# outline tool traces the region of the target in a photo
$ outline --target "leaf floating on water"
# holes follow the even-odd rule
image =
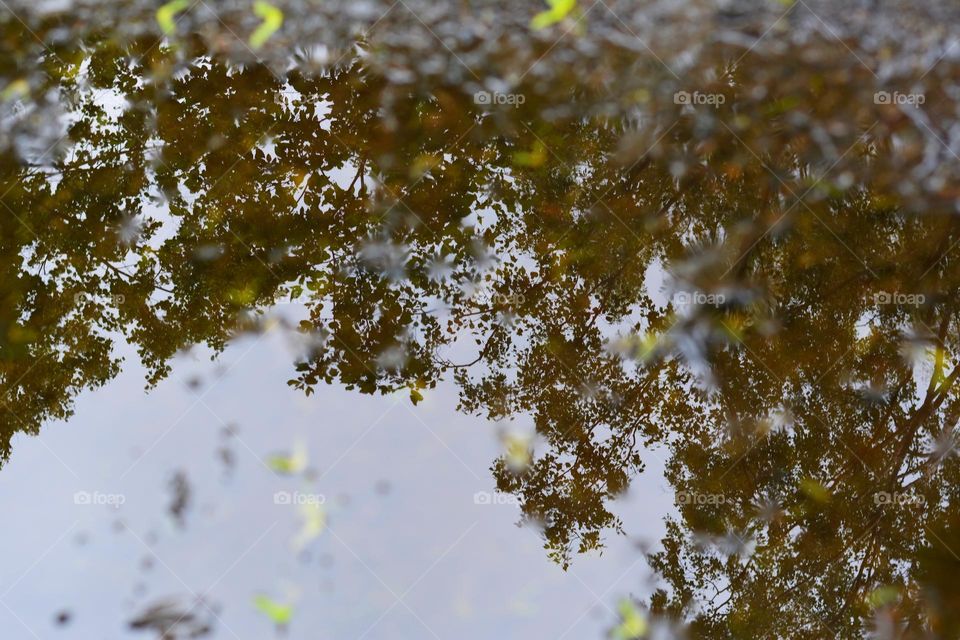
[[[538,141],[534,143],[533,148],[529,151],[518,151],[513,154],[513,161],[515,165],[534,168],[542,166],[545,162],[547,157],[547,151],[543,143]]]
[[[129,628],[133,630],[145,630],[154,631],[160,638],[199,638],[211,635],[213,631],[213,617],[211,607],[199,599],[193,602],[183,602],[178,599],[165,599],[155,602],[149,606],[128,623]],[[200,615],[205,612],[210,614]]]
[[[940,346],[935,345],[929,348],[926,353],[926,357],[929,363],[933,368],[932,375],[932,383],[936,385],[940,385],[946,380],[947,376],[944,366],[946,362],[948,366],[950,362],[950,356],[949,352]]]
[[[321,503],[314,501],[309,501],[299,506],[299,510],[302,520],[302,525],[300,530],[294,538],[292,543],[294,550],[299,551],[303,550],[311,541],[320,536],[325,528],[326,522],[326,512],[324,507]]]
[[[225,294],[228,301],[238,306],[251,306],[256,299],[258,293],[253,285],[248,284],[242,287],[228,289]]]
[[[646,617],[633,601],[624,598],[619,604],[618,608],[621,618],[621,622],[614,630],[613,637],[622,640],[633,640],[645,637],[649,629],[649,625]]]
[[[443,161],[442,157],[430,154],[421,154],[415,158],[409,170],[410,179],[419,180],[425,176],[431,170],[441,165]]]
[[[279,627],[283,627],[287,626],[292,618],[293,612],[293,605],[289,604],[281,604],[264,595],[259,595],[254,598],[253,603],[256,609],[268,617],[273,623]]]
[[[610,342],[610,350],[617,355],[642,362],[649,362],[666,347],[666,340],[663,335],[654,333],[646,333],[644,334],[631,334]]]
[[[532,460],[531,448],[532,438],[523,434],[511,433],[507,433],[503,436],[503,440],[505,451],[505,459],[508,467],[515,473],[519,473],[526,469],[530,464]]]
[[[816,503],[825,504],[831,500],[831,494],[829,489],[817,480],[810,478],[806,478],[800,482],[800,490],[809,498]]]
[[[284,18],[284,13],[278,8],[263,0],[257,0],[254,4],[253,9],[254,13],[263,19],[262,23],[251,35],[249,41],[250,46],[255,50],[263,46],[270,37],[282,26]]]
[[[170,36],[175,32],[176,24],[173,17],[178,13],[188,8],[189,4],[189,0],[173,0],[165,4],[156,11],[156,20],[162,31],[165,35]]]
[[[178,526],[183,527],[185,523],[185,515],[191,501],[191,495],[192,491],[186,475],[183,471],[177,471],[172,479],[170,483],[170,488],[173,495],[172,500],[168,508],[169,512]]]
[[[866,603],[873,609],[878,609],[893,603],[899,598],[899,589],[893,585],[884,585],[870,592],[865,599]]]
[[[724,320],[719,320],[720,324],[720,333],[724,335],[734,342],[739,343],[743,343],[746,335],[747,321],[740,316],[734,315]]]
[[[27,96],[30,91],[29,83],[23,79],[18,79],[9,83],[0,94],[0,100],[6,101],[10,100],[19,99]]]
[[[269,457],[266,462],[267,466],[276,473],[287,475],[294,475],[303,472],[306,468],[308,461],[308,455],[306,447],[302,442],[298,442],[294,445],[292,453],[288,455],[276,454]]]
[[[562,21],[566,17],[577,7],[577,0],[547,0],[550,9],[539,13],[533,18],[530,27],[535,30],[540,30]]]

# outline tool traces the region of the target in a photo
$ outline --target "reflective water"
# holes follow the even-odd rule
[[[4,6],[0,98],[0,246],[3,496],[9,522],[30,523],[11,536],[0,598],[12,637],[45,637],[52,626],[77,635],[257,636],[324,637],[954,637],[958,636],[957,381],[958,56],[950,7],[741,3],[423,3],[198,3]]]

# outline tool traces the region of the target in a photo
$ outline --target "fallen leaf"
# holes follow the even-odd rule
[[[284,18],[283,12],[278,8],[263,0],[257,0],[254,4],[253,10],[256,15],[263,18],[263,22],[251,35],[249,41],[251,48],[255,50],[263,46],[266,42],[282,25]]]

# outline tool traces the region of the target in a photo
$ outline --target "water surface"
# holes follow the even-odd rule
[[[553,9],[504,3],[397,3],[140,3],[4,6],[0,63],[0,362],[4,506],[17,529],[2,567],[4,627],[17,636],[263,637],[274,629],[291,637],[956,637],[960,527],[956,508],[957,336],[957,57],[950,7],[854,6],[843,12],[821,3],[556,3]]]

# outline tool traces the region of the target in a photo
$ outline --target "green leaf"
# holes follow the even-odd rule
[[[30,88],[29,83],[23,79],[18,79],[9,83],[0,94],[0,98],[4,101],[23,98],[29,94]]]
[[[811,478],[806,478],[800,481],[800,490],[809,498],[814,502],[824,504],[829,502],[832,496],[830,492],[823,484],[816,480]]]
[[[505,461],[510,469],[518,473],[526,469],[532,461],[532,457],[531,448],[533,443],[531,436],[524,434],[511,432],[503,433],[502,439],[505,451]]]
[[[159,8],[156,13],[156,19],[163,33],[168,36],[172,35],[175,31],[176,25],[173,18],[178,13],[188,8],[189,4],[189,0],[172,0]]]
[[[284,14],[280,9],[263,0],[257,0],[254,4],[253,10],[256,15],[263,18],[263,22],[251,35],[249,41],[251,48],[255,50],[263,46],[266,42],[283,24]]]
[[[266,461],[267,466],[272,470],[278,473],[289,475],[300,473],[307,467],[308,457],[306,446],[299,442],[294,445],[292,454],[287,455],[279,454],[275,454],[269,457]]]
[[[620,640],[633,640],[644,637],[647,633],[649,628],[648,622],[643,612],[638,608],[634,602],[628,599],[622,599],[618,607],[621,618],[621,622],[614,630],[614,637]]]
[[[550,9],[537,14],[531,21],[531,28],[535,30],[539,30],[560,22],[572,12],[577,7],[577,0],[547,0]]]
[[[886,585],[878,588],[869,593],[866,597],[866,603],[873,609],[877,609],[893,603],[899,598],[899,591],[898,587],[891,585]]]
[[[412,404],[416,405],[424,399],[424,397],[420,391],[416,388],[412,387],[410,389],[410,397]]]
[[[254,598],[253,603],[257,610],[263,613],[275,624],[279,626],[285,626],[289,624],[293,614],[293,606],[289,604],[281,604],[264,595],[259,595]]]
[[[547,152],[545,146],[539,141],[535,142],[531,151],[518,151],[513,154],[513,161],[515,165],[522,166],[531,167],[535,168],[543,165],[547,158]]]
[[[299,506],[299,512],[301,517],[302,523],[301,527],[294,539],[292,543],[294,549],[299,551],[305,548],[307,544],[321,535],[325,528],[327,519],[325,510],[322,504],[315,502],[307,502]]]

